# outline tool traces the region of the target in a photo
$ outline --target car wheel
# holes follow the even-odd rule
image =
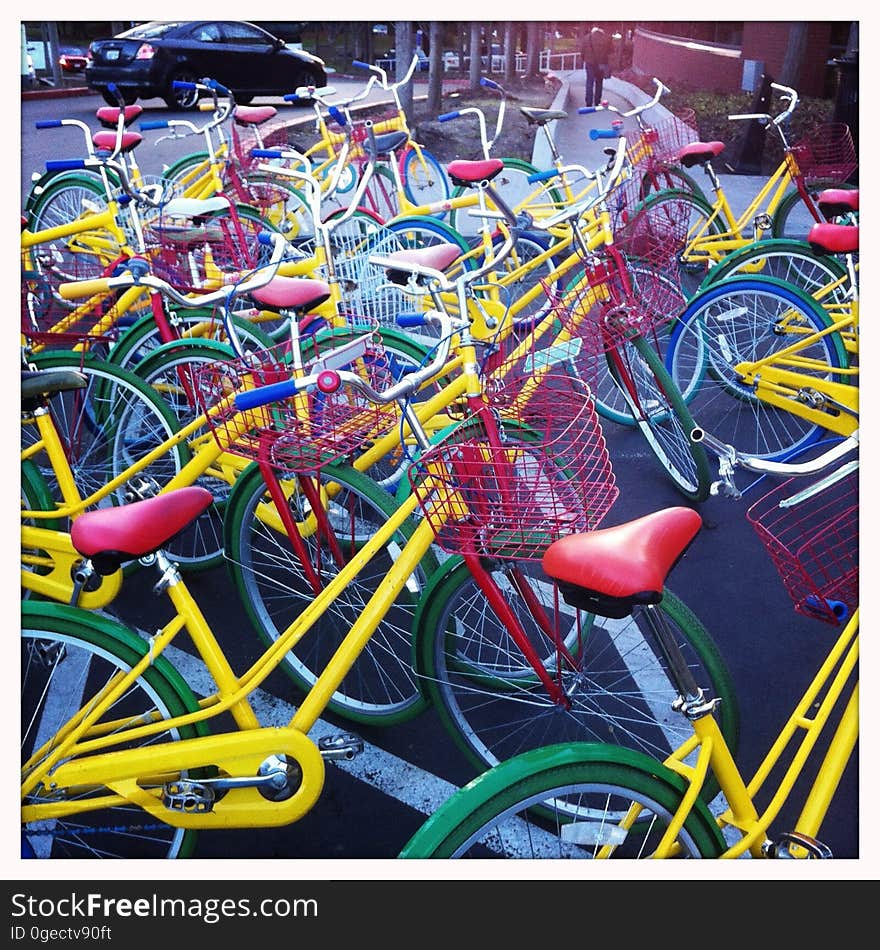
[[[326,83],[325,77],[311,70],[305,69],[299,76],[297,86],[313,86],[316,88],[322,88]]]
[[[137,92],[127,89],[118,89],[118,93],[114,93],[104,87],[101,91],[102,98],[109,106],[116,107],[120,106],[119,98],[120,94],[123,101],[126,106],[134,104],[138,97]]]
[[[167,93],[162,97],[169,109],[188,111],[195,109],[198,103],[199,95],[198,91],[194,89],[175,89],[173,85],[175,81],[179,82],[196,83],[198,79],[189,69],[179,69],[170,76]]]

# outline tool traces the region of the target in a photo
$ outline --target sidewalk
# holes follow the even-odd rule
[[[603,151],[610,144],[609,140],[591,140],[588,135],[591,129],[609,129],[613,118],[619,118],[614,113],[600,112],[579,116],[578,109],[584,105],[584,74],[582,69],[556,75],[563,83],[550,108],[567,112],[567,118],[558,120],[552,124],[551,133],[557,148],[565,160],[595,170],[606,160]],[[766,177],[729,174],[718,175],[735,215],[741,213],[766,181]],[[610,76],[604,83],[603,94],[609,104],[624,112],[651,99],[636,86]],[[536,138],[532,162],[540,169],[549,169],[553,161],[543,134]],[[656,122],[671,118],[672,114],[663,106],[659,104],[644,114]],[[712,187],[701,169],[695,169],[696,181],[709,193]],[[636,119],[624,119],[624,130],[637,129]]]

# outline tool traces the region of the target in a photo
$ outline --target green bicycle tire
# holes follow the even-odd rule
[[[479,776],[444,802],[408,841],[398,856],[407,859],[480,857],[495,858],[590,858],[603,843],[618,842],[611,856],[631,858],[650,854],[640,855],[613,826],[621,819],[620,809],[609,816],[604,830],[595,803],[616,794],[624,807],[627,801],[640,802],[649,814],[635,823],[629,834],[650,834],[654,846],[670,817],[678,810],[685,792],[685,780],[659,762],[641,754],[606,744],[563,744],[539,748],[506,761]],[[726,850],[725,840],[704,803],[698,798],[685,820],[677,841],[686,857],[717,858]],[[572,811],[592,842],[578,847],[565,840],[565,829],[572,825]],[[569,806],[554,822],[550,813],[558,802]],[[578,797],[591,793],[595,797],[581,802]],[[467,852],[476,845],[480,845],[471,856]],[[582,830],[574,826],[570,830],[576,834]]]
[[[40,662],[32,666],[27,663],[29,644],[38,640],[47,647],[58,642],[66,646],[65,652],[53,655],[58,664],[74,663],[81,653],[87,659],[90,678],[97,678],[95,666],[105,662],[110,669],[129,670],[146,656],[150,648],[147,642],[110,618],[67,605],[30,601],[21,603],[22,644],[22,684],[23,728],[42,719],[35,714],[45,689],[30,682],[31,672],[44,678],[50,673],[61,683],[69,682],[60,672],[61,666],[49,665],[48,654],[42,649]],[[130,851],[122,857],[191,857],[196,843],[196,831],[161,825],[170,835],[168,847],[159,854],[146,851],[146,838],[139,837],[136,829],[150,819],[143,810],[122,806],[97,812],[84,808],[82,825],[76,825],[76,814],[54,822],[48,834],[53,840],[52,857],[107,857],[112,855],[110,844],[103,838],[119,839]],[[199,711],[198,701],[183,679],[165,657],[159,656],[146,667],[138,682],[146,700],[152,700],[163,716],[179,716]],[[208,734],[204,722],[178,728],[164,737],[171,742]],[[151,706],[137,707],[137,691],[133,689],[127,695],[132,719],[150,714]],[[77,708],[83,697],[71,688],[63,691]],[[39,827],[33,832],[41,838],[46,837],[47,828]],[[67,841],[61,836],[69,824],[73,833]],[[31,741],[25,742],[23,736],[23,749],[28,749]],[[61,853],[61,848],[69,848],[71,853]],[[37,844],[36,852],[46,851]],[[50,715],[44,706],[42,716]],[[154,831],[149,838],[158,838]]]

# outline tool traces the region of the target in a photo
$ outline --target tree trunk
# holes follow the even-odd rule
[[[780,70],[779,83],[797,89],[798,84],[807,46],[809,24],[804,21],[792,21],[789,27],[789,33],[785,56]]]
[[[414,41],[411,21],[395,21],[395,55],[396,59],[395,78],[398,82],[405,76],[412,61],[414,50]],[[413,79],[399,89],[401,105],[407,117],[408,123],[412,124],[413,120]]]
[[[441,105],[443,72],[442,53],[441,24],[432,20],[429,29],[429,71],[427,101],[428,114],[432,116],[439,113]]]
[[[505,83],[509,83],[516,75],[516,54],[517,48],[515,23],[509,21],[504,24],[504,42],[505,60],[504,77]]]
[[[475,90],[479,88],[481,71],[481,22],[471,22],[470,27],[469,51],[470,55],[469,72],[468,71],[470,87]]]
[[[541,24],[534,22],[529,22],[527,26],[527,40],[525,74],[526,78],[536,78],[539,74],[539,57],[541,44],[540,40],[541,36]]]

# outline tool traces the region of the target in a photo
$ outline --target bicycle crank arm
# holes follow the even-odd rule
[[[289,727],[267,728],[227,733],[110,752],[66,761],[44,780],[45,795],[57,796],[73,786],[103,787],[151,814],[154,818],[175,827],[199,829],[274,827],[290,824],[305,815],[318,800],[324,783],[324,761],[316,745],[303,732]],[[215,778],[198,778],[192,773],[202,768],[222,773]],[[150,781],[150,775],[181,775],[172,782]],[[41,805],[41,819],[52,819],[52,804]],[[275,801],[264,793],[274,790],[287,797]],[[70,801],[59,800],[59,812],[69,809]]]

